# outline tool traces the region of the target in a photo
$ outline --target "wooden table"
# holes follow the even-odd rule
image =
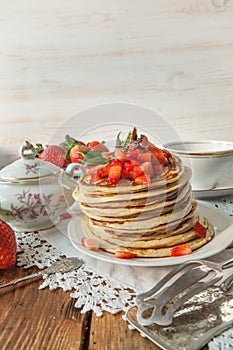
[[[98,317],[91,311],[85,314],[81,314],[80,310],[74,307],[75,300],[69,297],[70,292],[64,292],[61,288],[51,292],[48,288],[42,290],[38,290],[39,282],[37,279],[32,282],[26,282],[0,290],[0,350],[64,350],[124,350],[128,349],[137,350],[155,350],[159,348],[147,339],[140,336],[139,332],[128,329],[128,324],[122,318],[122,313],[115,315],[105,312],[102,317]],[[17,267],[7,271],[0,271],[0,279],[1,283],[6,283],[12,279],[21,277],[32,272],[36,272],[36,268],[25,271],[23,268]],[[203,350],[207,350],[209,348],[204,346]]]
[[[22,0],[20,1],[1,1],[0,30],[1,47],[0,52],[0,158],[4,164],[11,161],[24,139],[28,138],[35,142],[48,143],[58,126],[65,120],[79,111],[97,104],[116,102],[125,102],[143,106],[160,112],[177,131],[182,138],[191,139],[215,139],[232,140],[233,82],[233,49],[232,42],[233,20],[233,0],[225,1],[226,5],[222,9],[217,6],[224,0],[143,0],[120,0],[98,0],[34,1]],[[75,137],[79,131],[77,127],[71,134]]]

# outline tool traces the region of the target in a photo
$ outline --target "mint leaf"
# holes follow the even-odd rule
[[[121,140],[120,137],[121,132],[119,132],[116,139],[116,147],[125,147],[129,145],[131,137],[131,133],[128,133],[127,138],[126,136],[125,140]]]
[[[35,155],[37,157],[39,157],[39,155],[43,150],[44,152],[44,146],[41,144],[36,144]]]

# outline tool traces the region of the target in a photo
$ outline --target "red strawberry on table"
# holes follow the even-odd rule
[[[65,166],[69,163],[66,159],[66,151],[61,147],[57,145],[48,145],[43,151],[39,153],[39,157],[40,159],[54,164],[60,167],[64,167]]]
[[[6,223],[2,221],[0,221],[0,269],[6,270],[5,269],[11,268],[15,265],[16,261],[16,256],[17,246],[16,241],[15,234],[11,227]]]

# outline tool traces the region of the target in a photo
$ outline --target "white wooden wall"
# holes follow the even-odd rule
[[[17,154],[18,147],[25,137],[35,142],[48,142],[56,129],[72,115],[93,105],[114,102],[124,102],[136,104],[160,112],[176,130],[182,138],[216,139],[233,140],[233,0],[228,0],[222,9],[217,6],[225,0],[214,0],[216,7],[209,0],[28,0],[0,0],[0,155],[2,163],[8,162],[12,156]],[[75,129],[69,132],[74,136],[79,132]]]

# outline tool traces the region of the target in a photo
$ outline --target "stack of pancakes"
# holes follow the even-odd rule
[[[193,197],[192,192],[189,182],[191,175],[191,170],[183,165],[179,159],[175,157],[175,166],[167,168],[165,172],[157,178],[149,185],[138,185],[128,180],[121,180],[115,185],[111,185],[104,179],[94,184],[90,182],[90,174],[85,175],[80,182],[73,194],[74,199],[79,202],[80,207],[84,215],[82,223],[82,227],[85,237],[97,239],[100,245],[100,248],[111,253],[124,252],[135,254],[139,257],[166,257],[172,255],[172,248],[178,245],[188,242],[192,251],[202,246],[212,239],[214,232],[213,228],[206,218],[203,217],[198,211],[197,204]],[[198,237],[193,227],[198,220],[206,229],[206,236],[202,238]]]

